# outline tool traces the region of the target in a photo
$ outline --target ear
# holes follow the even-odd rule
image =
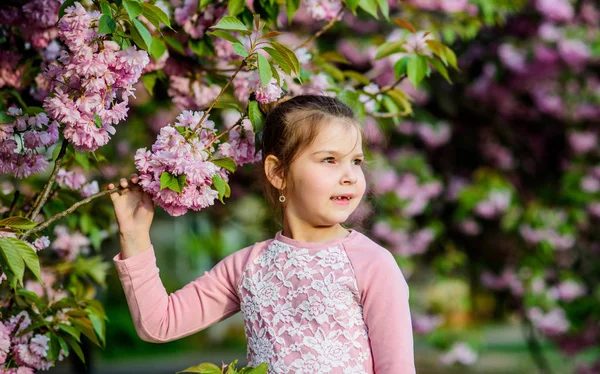
[[[272,155],[268,155],[264,162],[264,171],[266,176],[268,180],[273,186],[279,190],[283,190],[285,187],[285,181],[281,173],[277,173],[277,169],[280,165],[280,162],[276,156]]]

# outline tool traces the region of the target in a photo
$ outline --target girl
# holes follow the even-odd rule
[[[121,252],[114,259],[137,332],[144,341],[165,342],[193,334],[242,310],[248,347],[248,364],[254,366],[267,361],[270,373],[414,373],[412,329],[408,302],[409,288],[391,253],[357,231],[345,229],[342,225],[357,207],[365,192],[366,184],[361,165],[364,159],[360,126],[351,109],[337,99],[325,96],[305,95],[295,97],[276,106],[266,116],[262,148],[266,196],[281,209],[283,228],[273,238],[242,249],[227,257],[201,276],[169,296],[161,283],[149,232],[153,216],[153,199],[137,185],[139,178],[134,173],[129,181],[121,178],[120,185],[131,189],[111,194],[120,231]]]

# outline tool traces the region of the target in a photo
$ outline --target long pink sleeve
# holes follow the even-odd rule
[[[157,343],[171,341],[197,332],[238,312],[240,308],[236,288],[243,267],[254,247],[244,248],[227,257],[201,276],[174,293],[168,295],[160,279],[153,247],[128,258],[122,259],[121,254],[116,255],[113,260],[118,272],[127,300],[136,330],[142,340]]]
[[[352,241],[344,246],[346,250],[354,268],[363,306],[364,319],[368,329],[368,333],[372,351],[375,374],[415,374],[412,326],[408,301],[409,297],[409,291],[408,286],[392,254],[363,235],[361,240]]]

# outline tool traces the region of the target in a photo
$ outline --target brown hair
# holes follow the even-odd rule
[[[268,155],[274,155],[280,162],[275,174],[280,174],[285,179],[292,163],[301,150],[311,144],[316,137],[320,128],[326,121],[334,118],[341,119],[350,126],[355,126],[361,132],[361,127],[351,108],[336,98],[318,95],[300,95],[292,98],[285,96],[272,106],[266,117],[264,130],[261,141],[262,161],[261,165],[264,171],[264,161]],[[278,200],[280,193],[268,180],[263,172],[263,188],[268,202],[277,212],[281,212],[281,204]],[[276,215],[281,218],[281,213]]]

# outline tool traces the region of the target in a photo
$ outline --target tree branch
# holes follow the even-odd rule
[[[57,173],[60,167],[68,145],[68,142],[65,138],[62,143],[61,148],[55,162],[54,168],[50,177],[43,189],[34,203],[33,208],[31,212],[28,216],[29,219],[33,221],[46,202],[51,189],[57,176]]]
[[[24,233],[20,238],[22,240],[31,235],[45,229],[49,226],[54,222],[62,218],[76,210],[77,208],[90,202],[95,199],[102,197],[111,193],[119,191],[125,190],[129,187],[123,188],[119,186],[109,190],[105,190],[90,196],[74,204],[70,207],[64,211],[57,214],[53,216],[49,219],[45,221],[40,225]]]
[[[335,24],[342,13],[344,9],[344,7],[342,7],[335,17],[330,20],[326,25],[304,42],[293,49],[296,51],[301,48],[306,46],[319,37]]]

